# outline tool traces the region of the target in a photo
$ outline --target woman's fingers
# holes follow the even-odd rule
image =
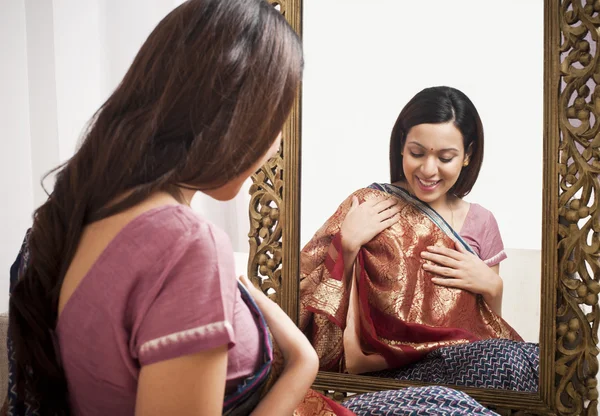
[[[400,213],[396,212],[394,215],[380,222],[379,231],[380,232],[390,227],[398,222],[400,218]]]
[[[421,254],[421,257],[434,263],[441,266],[449,267],[455,269],[459,268],[459,263],[456,259],[444,255],[431,253],[427,251],[423,251]]]
[[[456,268],[442,266],[434,264],[425,263],[422,267],[426,271],[437,275],[442,277],[449,278],[454,278],[458,276]]]
[[[426,251],[423,252],[423,254],[428,253],[432,253],[438,255],[442,255],[456,260],[460,260],[464,259],[464,255],[457,250],[445,247],[437,246],[428,246]]]
[[[381,197],[374,205],[375,210],[376,208],[377,213],[379,213],[383,212],[392,207],[398,203],[397,199],[393,197]]]
[[[382,221],[384,221],[394,216],[399,213],[401,209],[398,205],[395,205],[381,212],[377,215],[377,220]]]
[[[460,289],[469,290],[466,284],[463,280],[459,279],[446,278],[440,277],[435,277],[431,279],[434,284],[446,287],[452,288],[456,288]]]
[[[359,205],[360,204],[358,199],[354,194],[352,197],[351,206],[349,212],[350,212],[356,209]]]
[[[250,292],[254,287],[254,286],[252,282],[244,275],[240,275],[238,278],[238,279]]]
[[[465,254],[470,254],[470,252],[465,248],[463,244],[458,241],[455,241],[455,247],[458,252]]]

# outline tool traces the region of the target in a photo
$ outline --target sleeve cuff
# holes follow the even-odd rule
[[[226,344],[230,347],[234,345],[234,334],[232,326],[228,321],[220,321],[190,329],[173,333],[162,337],[147,341],[140,346],[138,354],[139,360],[141,365],[146,365],[214,348]]]
[[[500,251],[500,252],[486,260],[484,260],[484,263],[490,267],[494,266],[498,264],[507,258],[507,256],[504,250]]]

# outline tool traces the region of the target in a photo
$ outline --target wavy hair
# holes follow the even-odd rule
[[[411,128],[420,124],[434,124],[452,122],[462,134],[465,152],[470,149],[469,166],[463,167],[455,185],[448,191],[461,199],[469,193],[477,180],[483,159],[484,149],[484,134],[481,119],[472,101],[462,92],[454,88],[445,86],[427,88],[419,92],[408,102],[399,115],[392,131],[390,143],[390,174],[392,183],[399,181],[404,179],[403,164],[403,152],[407,136]]]
[[[30,261],[24,274],[13,290],[9,303],[10,335],[14,346],[18,397],[37,407],[41,414],[69,415],[67,383],[54,340],[61,286],[85,226],[131,207],[158,191],[166,191],[181,200],[180,186],[198,190],[215,189],[248,169],[265,154],[280,132],[293,104],[301,78],[303,62],[300,40],[279,12],[263,0],[189,0],[168,14],[149,35],[120,84],[92,118],[78,150],[70,160],[57,168],[55,185],[46,202],[35,211],[29,241]]]

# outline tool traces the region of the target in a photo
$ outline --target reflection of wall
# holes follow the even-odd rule
[[[305,0],[303,25],[306,59],[303,96],[302,243],[316,230],[350,192],[371,182],[388,180],[388,141],[392,126],[403,105],[417,92],[427,86],[446,84],[462,89],[475,103],[483,120],[486,136],[486,156],[479,181],[468,199],[479,203],[496,214],[507,248],[540,249],[542,165],[543,21],[543,2],[513,0],[495,3],[491,17],[488,3],[477,0],[415,2],[391,0],[370,0],[368,9],[362,0]]]
[[[510,257],[500,268],[505,284],[504,308],[507,319],[530,340],[538,340],[539,306],[540,278],[543,104],[543,2],[514,0],[494,3],[492,17],[488,3],[478,0],[413,2],[392,0],[371,0],[365,8],[365,2],[356,0],[305,0],[303,27],[306,66],[303,87],[302,155],[302,222],[301,245],[305,244],[312,235],[352,191],[376,181],[389,181],[388,145],[391,129],[403,105],[422,88],[435,85],[449,85],[460,89],[472,99],[481,114],[486,135],[485,158],[479,180],[467,200],[479,203],[494,212]]]
[[[534,342],[539,342],[541,287],[541,251],[525,249],[507,249],[507,259],[501,263],[500,273],[504,278],[503,308],[502,317],[522,336],[525,341]]]

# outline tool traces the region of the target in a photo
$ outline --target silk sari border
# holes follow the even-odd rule
[[[427,204],[412,196],[409,192],[402,188],[395,185],[383,183],[373,183],[366,188],[370,189],[374,189],[393,195],[410,203],[423,213],[446,234],[456,242],[458,242],[464,246],[466,250],[467,250],[473,254],[477,254],[464,239],[445,221],[441,215]]]

